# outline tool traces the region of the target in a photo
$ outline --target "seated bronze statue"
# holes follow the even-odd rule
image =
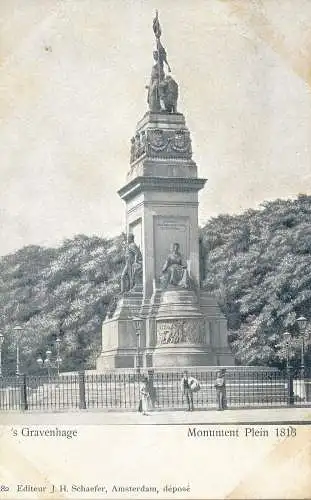
[[[170,285],[176,287],[187,288],[185,289],[191,288],[191,279],[188,272],[187,267],[183,264],[182,260],[182,256],[179,249],[180,247],[179,243],[173,243],[170,254],[169,254],[165,263],[162,269],[162,273],[163,275],[160,280],[163,287],[167,288],[166,287]]]

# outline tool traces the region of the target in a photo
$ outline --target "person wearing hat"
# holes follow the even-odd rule
[[[216,393],[218,406],[218,410],[223,410],[227,408],[226,397],[226,384],[225,377],[226,371],[227,370],[223,369],[217,372],[216,380],[214,385],[216,389]]]
[[[200,388],[200,384],[199,383],[194,377],[190,376],[189,375],[187,371],[184,371],[183,374],[181,382],[181,389],[183,394],[186,398],[186,399],[188,406],[188,411],[193,411],[194,409],[193,398],[193,392],[197,392]]]

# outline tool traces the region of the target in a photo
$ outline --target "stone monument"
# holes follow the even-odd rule
[[[126,206],[126,226],[128,238],[125,254],[125,264],[121,278],[121,294],[109,311],[102,327],[102,352],[97,361],[97,370],[102,371],[110,369],[135,367],[139,361],[141,367],[207,366],[212,365],[233,365],[233,357],[228,346],[226,320],[220,310],[214,297],[199,288],[204,275],[202,253],[199,248],[198,213],[198,192],[204,187],[206,180],[198,178],[196,165],[192,158],[191,138],[183,114],[177,111],[178,85],[171,75],[166,52],[161,42],[161,28],[157,13],[152,26],[156,41],[156,49],[153,54],[154,60],[147,96],[148,110],[138,124],[130,146],[130,167],[125,185],[118,191]]]

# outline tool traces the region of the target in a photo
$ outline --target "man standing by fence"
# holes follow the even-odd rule
[[[217,373],[217,377],[215,383],[216,392],[217,396],[218,410],[223,410],[227,408],[226,395],[226,388],[225,375],[226,371],[227,370],[223,369],[218,372]]]
[[[198,381],[193,377],[189,376],[187,371],[185,371],[182,378],[181,383],[181,389],[186,398],[188,406],[188,411],[192,411],[194,410],[193,399],[193,392],[195,392],[199,390],[200,389],[200,385]]]

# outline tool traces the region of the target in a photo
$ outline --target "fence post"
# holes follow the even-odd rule
[[[20,383],[21,399],[21,409],[24,410],[28,410],[27,393],[27,383],[26,374],[23,374],[21,378],[20,380],[19,378]]]
[[[289,406],[293,406],[294,404],[294,400],[293,381],[293,372],[291,368],[292,367],[288,367],[287,372],[287,403]]]
[[[85,372],[83,371],[79,371],[79,408],[82,409],[86,409],[85,389]]]

